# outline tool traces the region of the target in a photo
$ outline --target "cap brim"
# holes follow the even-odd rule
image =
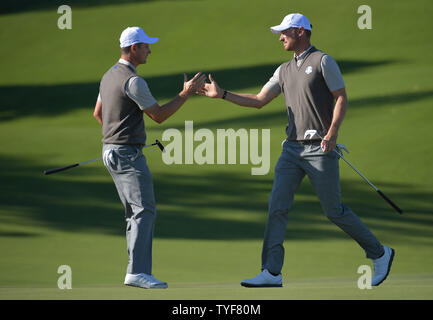
[[[285,30],[289,28],[290,27],[279,25],[271,27],[270,28],[271,32],[275,34],[279,34],[280,32]]]
[[[143,43],[146,43],[151,44],[155,43],[159,41],[159,38],[152,38],[150,37],[145,40],[147,41]]]

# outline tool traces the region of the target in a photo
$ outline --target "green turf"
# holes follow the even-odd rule
[[[389,0],[373,4],[373,30],[359,30],[357,9],[364,1],[304,1],[296,4],[274,0],[252,1],[153,1],[141,3],[134,1],[96,1],[89,7],[82,1],[70,1],[73,11],[73,29],[66,31],[57,29],[57,8],[49,1],[41,1],[39,7],[23,1],[24,11],[18,6],[0,7],[0,62],[0,138],[0,299],[433,299],[433,173],[431,130],[433,93],[431,53],[433,46],[427,35],[433,26],[430,18],[433,7],[431,1],[396,2]],[[338,142],[346,144],[351,153],[346,157],[406,212],[400,217],[342,161],[341,170],[343,201],[354,210],[382,242],[396,248],[396,257],[389,279],[378,288],[363,291],[357,288],[358,266],[371,263],[357,244],[325,218],[307,179],[299,188],[289,219],[283,275],[284,287],[280,289],[247,289],[239,286],[240,279],[256,275],[260,267],[260,254],[269,194],[272,186],[273,167],[278,158],[286,120],[283,100],[281,96],[259,111],[234,106],[223,101],[194,97],[177,113],[160,126],[146,119],[148,140],[160,139],[165,129],[174,128],[184,131],[184,120],[193,120],[195,129],[271,128],[271,170],[267,176],[250,176],[251,165],[164,165],[158,149],[146,149],[146,156],[154,179],[158,213],[154,246],[154,274],[169,283],[169,290],[149,291],[122,286],[127,259],[122,207],[111,179],[100,161],[51,176],[43,176],[42,170],[100,157],[100,127],[92,117],[100,77],[119,56],[117,39],[122,29],[131,25],[140,25],[151,35],[162,39],[153,46],[147,64],[138,68],[161,105],[181,90],[184,71],[190,76],[199,71],[211,72],[222,87],[239,92],[258,92],[278,65],[291,58],[267,27],[280,22],[287,12],[305,13],[313,23],[313,44],[334,56],[342,69],[349,98],[349,109]],[[72,267],[73,290],[64,291],[57,289],[57,267],[64,264]]]

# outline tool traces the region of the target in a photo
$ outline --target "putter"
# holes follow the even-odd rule
[[[44,172],[45,175],[47,175],[55,173],[66,170],[95,161],[102,160],[102,157],[95,159],[69,165],[64,167],[46,170]],[[165,151],[165,149],[161,142],[158,140],[156,140],[155,143],[143,146],[143,148],[152,146],[157,145],[162,152],[164,153]]]
[[[349,152],[345,145],[341,144],[337,144],[333,151],[337,153],[348,165],[366,181],[380,196],[400,214],[404,212],[393,202],[380,190],[372,183],[360,172],[347,160],[346,160],[344,156],[343,151]],[[311,139],[315,136],[317,135],[322,141],[323,139],[317,132],[317,130],[307,130],[304,135],[304,139]]]

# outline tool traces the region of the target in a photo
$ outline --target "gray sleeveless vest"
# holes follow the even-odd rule
[[[314,47],[307,53],[307,55],[298,69],[295,58],[281,65],[279,77],[279,83],[283,93],[288,114],[288,123],[286,128],[287,140],[304,140],[304,134],[306,130],[313,129],[317,130],[320,135],[324,137],[329,129],[332,121],[334,104],[334,99],[332,94],[327,86],[322,74],[321,59],[326,54]]]
[[[146,136],[143,116],[143,112],[134,101],[129,98],[125,91],[125,83],[132,77],[137,75],[129,66],[119,63],[117,63],[104,74],[100,84],[100,92],[102,103],[102,131],[103,137],[102,142],[106,144],[126,144],[133,145],[140,144],[145,145],[146,141]]]

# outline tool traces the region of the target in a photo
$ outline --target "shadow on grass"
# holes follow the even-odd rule
[[[98,168],[82,167],[51,176],[45,176],[41,173],[46,169],[23,160],[3,157],[0,161],[1,166],[10,168],[0,173],[1,184],[0,193],[1,206],[0,225],[4,231],[0,233],[0,237],[26,237],[37,236],[38,227],[61,231],[78,232],[98,232],[123,236],[125,228],[123,209],[112,181],[102,164]],[[267,202],[272,185],[272,176],[254,176],[222,172],[218,173],[180,174],[172,166],[163,174],[154,174],[154,180],[158,212],[155,238],[204,239],[217,240],[232,239],[262,239],[267,215]],[[343,201],[360,216],[374,232],[387,231],[397,238],[404,236],[420,242],[432,241],[433,211],[433,194],[411,185],[375,181],[379,187],[405,211],[405,215],[398,215],[373,191],[360,180],[342,180]],[[289,215],[287,238],[296,240],[315,239],[339,239],[348,237],[324,217],[319,203],[309,183],[303,183],[297,193],[294,205]],[[22,231],[23,226],[28,229],[29,233]],[[40,236],[47,231],[40,230]],[[101,175],[108,178],[101,180]]]
[[[244,114],[240,116],[230,117],[224,119],[212,120],[207,121],[205,120],[184,119],[187,120],[194,120],[193,126],[195,131],[201,128],[215,129],[220,128],[267,128],[276,126],[280,126],[283,133],[287,122],[287,112],[285,109],[283,100],[281,102],[281,108],[264,111],[251,108],[245,108]],[[384,107],[401,105],[425,99],[433,99],[433,90],[426,90],[424,91],[403,93],[399,94],[384,96],[377,96],[355,99],[349,99],[349,108],[356,108],[360,107],[365,108],[374,107],[375,109]],[[163,130],[169,128],[174,128],[183,131],[186,129],[184,123],[175,125],[169,124],[163,124],[158,127],[153,126],[146,128],[149,132],[153,130]]]
[[[30,11],[42,10],[46,10],[51,9],[57,12],[57,8],[61,5],[66,4],[72,7],[91,7],[105,5],[119,5],[131,3],[155,2],[158,1],[180,1],[178,0],[94,0],[90,1],[86,0],[70,0],[66,1],[62,0],[22,0],[18,1],[4,1],[0,2],[0,14],[6,14]],[[189,1],[201,1],[199,0],[186,0]]]
[[[56,116],[79,109],[87,109],[92,113],[99,89],[99,82],[92,83],[63,84],[55,85],[26,85],[0,86],[0,95],[2,99],[0,107],[0,121],[6,121],[28,116]],[[201,71],[211,73],[221,86],[236,91],[258,86],[263,86],[272,75],[280,63],[218,70]],[[175,74],[145,78],[156,100],[172,98],[177,94],[183,82],[183,74]],[[377,102],[385,104],[391,101],[390,103],[408,102],[433,96],[433,91],[425,91],[417,93],[402,94],[390,97],[377,97],[370,101],[351,101],[352,105]],[[338,62],[346,74],[365,69],[395,63],[391,61],[371,61],[343,60]]]

